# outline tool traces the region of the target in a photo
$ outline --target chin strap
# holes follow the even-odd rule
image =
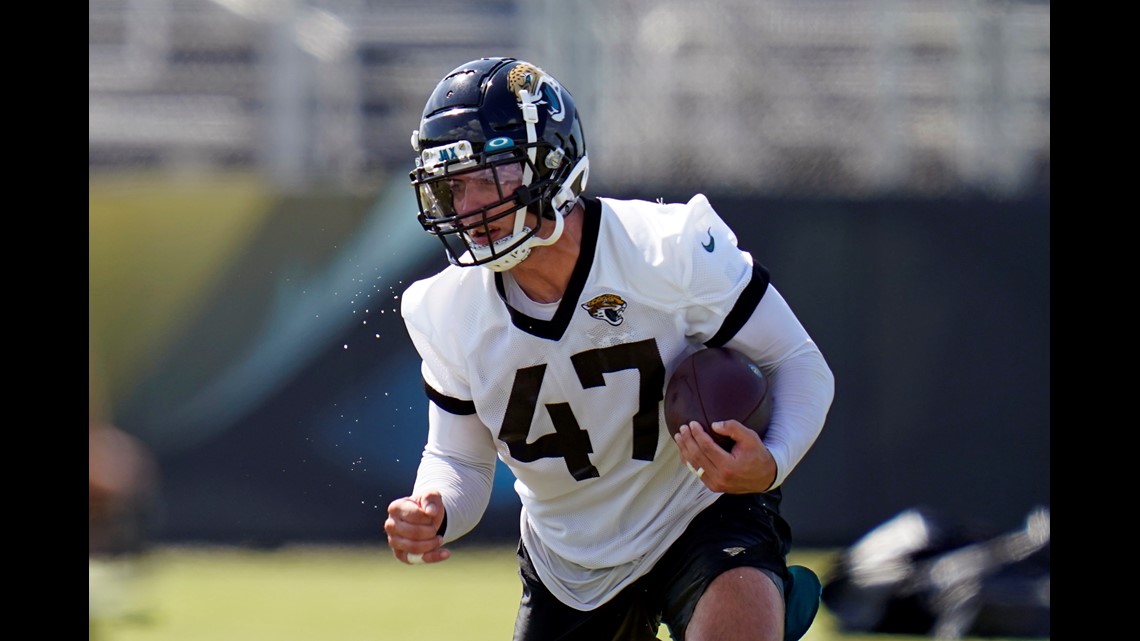
[[[526,245],[528,252],[530,248],[550,245],[554,243],[559,239],[563,232],[565,224],[565,220],[564,215],[560,212],[554,211],[555,226],[551,234],[545,239],[535,236],[531,238],[531,242]]]
[[[539,247],[553,244],[559,239],[563,232],[565,224],[564,216],[560,212],[554,211],[555,226],[550,236],[544,239],[535,235],[530,237],[514,250],[493,261],[484,264],[485,267],[497,272],[509,270],[527,258],[534,247]]]

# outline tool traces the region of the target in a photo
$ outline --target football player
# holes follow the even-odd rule
[[[522,507],[517,554],[523,588],[514,633],[515,641],[655,639],[662,622],[676,639],[796,639],[807,629],[819,603],[819,581],[809,569],[786,566],[792,532],[780,514],[781,486],[821,433],[834,393],[834,376],[817,346],[759,263],[737,245],[737,237],[702,194],[680,204],[587,196],[589,165],[582,123],[571,95],[556,79],[533,64],[513,58],[484,58],[466,63],[446,75],[433,90],[411,142],[417,154],[411,177],[423,229],[440,240],[451,265],[406,289],[401,312],[421,361],[428,406],[428,435],[412,493],[389,504],[385,529],[391,550],[402,563],[437,563],[450,557],[447,545],[475,528],[488,504],[497,457],[513,472]],[[753,358],[772,382],[773,416],[765,438],[735,421],[682,427],[674,440],[663,423],[663,389],[674,364],[704,346],[730,346]],[[720,449],[708,430],[737,441],[731,452]]]

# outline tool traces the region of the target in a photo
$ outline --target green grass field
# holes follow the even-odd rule
[[[159,548],[132,563],[91,562],[90,571],[91,641],[508,641],[511,636],[519,590],[513,548],[455,547],[451,560],[437,565],[409,567],[394,560],[386,547],[290,547],[273,551],[255,551],[242,548]],[[920,641],[929,638],[894,635],[849,635],[838,632],[834,619],[823,608],[804,641]],[[829,551],[794,552],[789,561],[808,566],[823,576],[835,555]],[[658,638],[671,639],[664,626]]]

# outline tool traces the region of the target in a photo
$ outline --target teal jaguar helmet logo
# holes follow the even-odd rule
[[[520,100],[525,100],[520,92],[524,90],[533,97],[541,96],[540,104],[546,104],[550,118],[558,123],[564,119],[566,113],[560,84],[552,77],[546,74],[540,69],[528,63],[520,63],[508,72],[508,86],[512,92],[519,96]]]

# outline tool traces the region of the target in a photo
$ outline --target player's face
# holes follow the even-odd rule
[[[501,217],[517,208],[512,196],[522,185],[522,166],[517,164],[507,164],[456,175],[447,180],[455,213],[461,217],[470,215],[474,220],[469,222],[461,219],[461,225],[479,222],[478,215],[483,217],[485,224],[469,229],[468,233],[472,240],[480,244],[487,244],[513,232],[513,218],[509,216]],[[480,209],[500,203],[482,214]]]

